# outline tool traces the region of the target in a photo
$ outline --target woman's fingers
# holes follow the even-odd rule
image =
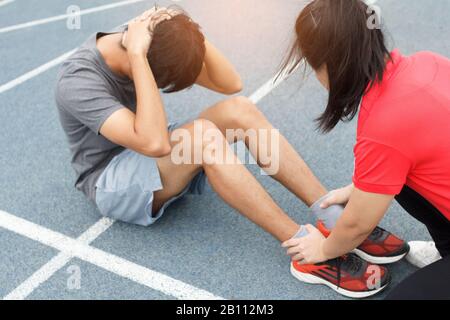
[[[300,245],[292,247],[287,250],[287,255],[291,256],[291,257],[296,255],[303,250],[303,247]]]
[[[303,265],[308,265],[315,264],[311,262],[304,258],[301,259],[297,260],[296,260],[298,264]]]
[[[337,199],[335,195],[333,194],[332,194],[322,202],[320,206],[323,209],[325,209],[334,204],[337,204]]]
[[[282,243],[282,247],[285,248],[289,248],[295,246],[296,246],[300,243],[300,239],[298,238],[293,238],[291,239],[290,239]]]
[[[292,257],[292,261],[296,261],[301,262],[303,259],[304,261],[304,256],[301,254],[296,254],[298,255],[295,255]]]
[[[349,200],[350,196],[352,192],[352,188],[348,187],[338,189],[330,192],[327,198],[321,203],[320,208],[325,209],[332,205],[339,204],[346,204]]]
[[[323,254],[321,247],[322,248],[323,243],[326,239],[319,230],[312,225],[309,224],[304,226],[308,232],[308,235],[300,238],[292,239],[286,241],[281,245],[285,248],[287,248],[287,254],[291,257],[292,261],[296,261],[300,264],[312,264],[322,262],[326,260],[326,258]]]

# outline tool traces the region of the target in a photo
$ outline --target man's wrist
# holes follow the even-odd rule
[[[127,50],[128,58],[129,56],[130,61],[139,61],[139,62],[143,61],[147,61],[147,54],[141,51]]]

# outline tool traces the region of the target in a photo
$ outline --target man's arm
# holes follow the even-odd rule
[[[205,40],[206,51],[203,69],[202,70],[196,82],[199,85],[214,91],[225,94],[234,94],[240,92],[242,89],[242,82],[240,76],[234,67],[218,49],[207,40]]]
[[[170,153],[171,149],[170,144],[167,120],[163,103],[155,80],[148,61],[146,57],[151,42],[151,38],[148,28],[150,21],[136,21],[129,24],[126,47],[131,67],[137,98],[137,103],[136,114],[125,108],[116,112],[108,118],[100,129],[100,133],[109,140],[115,143],[145,155],[152,157],[161,157]]]

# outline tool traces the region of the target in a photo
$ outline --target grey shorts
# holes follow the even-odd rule
[[[195,194],[202,194],[206,184],[206,176],[204,172],[199,173],[191,182],[182,193],[174,197],[164,204],[156,214],[152,215],[154,192],[164,189],[163,188],[160,175],[156,160],[127,149],[112,159],[99,178],[96,184],[96,203],[99,210],[102,215],[117,220],[143,226],[149,226],[158,220],[163,214],[169,205],[188,193]]]

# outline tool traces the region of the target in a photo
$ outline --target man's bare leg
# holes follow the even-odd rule
[[[301,157],[283,136],[279,134],[279,170],[273,177],[303,201],[306,205],[310,206],[322,197],[327,194],[327,190],[315,176]],[[245,130],[252,129],[264,129],[269,131],[275,129],[272,125],[251,101],[244,97],[237,97],[219,103],[209,108],[202,113],[199,117],[212,121],[225,135],[226,129],[241,129]],[[258,134],[257,146],[258,150],[263,147],[266,150],[270,150],[270,135],[266,135],[269,139],[260,139]],[[258,155],[252,152],[253,156],[259,162]],[[248,147],[248,140],[246,142]]]
[[[232,162],[218,161],[199,164],[174,164],[171,156],[159,159],[158,164],[164,189],[155,193],[154,210],[158,210],[166,201],[182,192],[200,170],[204,169],[212,187],[225,202],[256,224],[282,242],[292,238],[298,231],[300,226],[293,221],[274,201],[248,170],[239,162],[225,138],[212,122],[205,120],[196,120],[201,123],[203,132],[207,130],[216,130],[221,139],[213,141],[200,141],[202,150],[210,148],[213,143],[217,148],[221,148],[231,156]],[[194,137],[194,124],[189,124],[177,130],[187,130],[192,137]],[[191,148],[195,147],[193,142]]]

